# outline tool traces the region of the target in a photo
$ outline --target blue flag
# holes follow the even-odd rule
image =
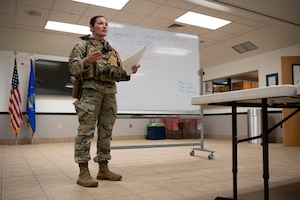
[[[32,133],[35,133],[36,124],[35,107],[35,80],[33,62],[31,58],[30,61],[30,72],[28,88],[27,99],[26,107],[27,121],[27,126],[31,129]]]

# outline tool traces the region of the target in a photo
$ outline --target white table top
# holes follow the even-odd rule
[[[263,87],[257,88],[249,89],[233,91],[228,92],[211,94],[192,97],[191,101],[192,105],[223,105],[226,103],[235,102],[243,104],[243,103],[248,104],[246,103],[253,104],[260,104],[262,98],[267,98],[269,107],[275,105],[275,107],[285,107],[282,105],[291,104],[296,104],[300,105],[300,96],[297,96],[297,86],[293,85],[276,85],[274,86]]]

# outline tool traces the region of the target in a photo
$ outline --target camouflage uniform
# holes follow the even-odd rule
[[[74,102],[75,109],[78,116],[79,122],[78,132],[75,138],[75,163],[82,163],[87,162],[91,159],[90,152],[91,139],[93,139],[95,130],[97,124],[97,132],[98,136],[97,143],[97,156],[93,159],[97,162],[103,161],[111,159],[110,149],[113,126],[115,122],[117,113],[116,94],[117,91],[115,82],[118,81],[129,80],[130,78],[123,69],[121,60],[119,54],[105,41],[101,43],[90,36],[85,38],[77,44],[74,47],[70,55],[69,68],[70,73],[82,79],[82,88],[81,97]],[[101,51],[103,55],[101,60],[91,63],[87,69],[84,69],[84,59],[87,55],[90,49],[91,48]],[[106,68],[114,73],[103,73]]]

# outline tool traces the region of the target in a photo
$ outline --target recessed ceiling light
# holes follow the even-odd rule
[[[210,29],[215,30],[228,24],[231,23],[230,21],[210,16],[189,11],[183,15],[175,20],[177,22],[188,24],[196,26]]]
[[[121,10],[127,3],[130,0],[73,0],[73,1],[89,4],[99,6],[105,7],[113,9]]]
[[[45,28],[45,29],[59,31],[72,33],[79,34],[90,34],[90,28],[87,26],[78,25],[66,23],[53,21],[47,21]]]
[[[27,9],[29,10],[25,10],[25,13],[31,16],[41,16],[42,15],[41,12],[40,12],[36,10]]]

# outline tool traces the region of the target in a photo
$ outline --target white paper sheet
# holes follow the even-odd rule
[[[132,66],[137,65],[139,64],[140,60],[144,53],[146,49],[146,46],[144,47],[139,51],[130,57],[128,58],[124,61],[123,62],[123,66],[127,74],[128,75],[132,74]]]

